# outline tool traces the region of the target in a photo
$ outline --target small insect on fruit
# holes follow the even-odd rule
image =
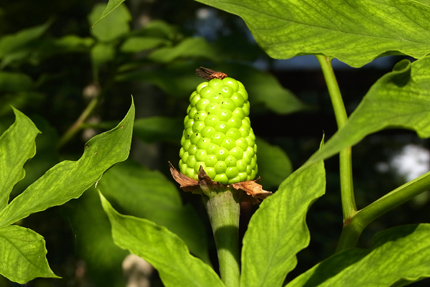
[[[197,180],[200,166],[202,166],[207,175],[214,181],[224,184],[231,184],[254,179],[258,171],[257,162],[257,148],[253,131],[250,125],[249,113],[250,109],[247,92],[243,84],[221,72],[217,72],[207,68],[201,67],[196,70],[196,74],[207,80],[197,86],[196,90],[190,95],[190,102],[184,122],[184,130],[181,140],[180,159],[179,166],[182,173],[189,177]]]

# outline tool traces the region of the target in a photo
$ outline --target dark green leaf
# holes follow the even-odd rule
[[[206,237],[205,229],[198,215],[190,205],[183,206],[180,196],[177,189],[172,183],[158,171],[152,171],[140,165],[128,161],[118,165],[106,172],[99,184],[100,189],[109,201],[115,203],[124,213],[150,220],[161,226],[165,226],[172,232],[178,235],[187,245],[191,252],[205,261],[209,263],[208,250],[208,241]]]
[[[336,58],[354,67],[360,67],[381,55],[392,54],[405,54],[420,59],[430,52],[430,7],[414,1],[394,0],[382,0],[378,1],[366,0],[361,1],[349,0],[342,0],[322,1],[316,0],[294,1],[289,0],[273,1],[231,0],[196,0],[203,3],[239,16],[244,20],[256,40],[269,56],[278,59],[287,59],[298,55],[315,54],[322,54]]]
[[[298,277],[287,285],[289,287],[309,287],[313,286],[330,287],[341,287],[346,286],[351,287],[374,286],[392,286],[403,279],[410,281],[415,281],[426,277],[430,277],[430,242],[428,239],[430,236],[430,224],[421,224],[397,227],[382,232],[376,235],[373,242],[371,249],[350,249],[335,255],[320,263]]]
[[[119,214],[115,211],[107,200],[101,194],[103,208],[108,215],[112,226],[112,233],[115,243],[122,248],[127,249],[146,260],[157,269],[163,282],[166,287],[175,287],[180,286],[195,287],[220,287],[225,286],[211,267],[189,253],[188,249],[184,242],[177,236],[164,227],[158,225],[148,220]]]
[[[311,204],[319,197],[325,193],[325,174],[323,162],[319,162],[305,168],[300,169],[293,173],[280,185],[279,190],[269,197],[265,199],[251,219],[243,241],[241,286],[252,287],[268,287],[281,286],[286,276],[297,264],[296,254],[309,244],[310,236],[305,221],[307,212]]]
[[[28,91],[32,89],[33,89],[34,85],[33,81],[30,76],[27,75],[22,73],[10,72],[0,72],[0,92],[13,92]]]
[[[134,126],[134,135],[138,138],[146,142],[151,143],[159,141],[171,140],[179,142],[182,135],[183,125],[183,119],[163,117],[151,117],[149,118],[142,118],[135,121]]]
[[[169,45],[171,42],[167,40],[162,38],[150,37],[129,37],[131,38],[127,38],[121,47],[121,52],[132,53],[140,52],[142,51],[156,48],[160,46],[162,46]]]

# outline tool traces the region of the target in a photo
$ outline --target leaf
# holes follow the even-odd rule
[[[325,175],[323,161],[298,170],[289,176],[280,186],[278,191],[263,201],[259,208],[251,219],[243,240],[241,286],[245,287],[264,286],[270,287],[281,286],[288,272],[292,270],[297,263],[296,254],[309,244],[310,236],[305,221],[307,211],[312,203],[325,192]]]
[[[27,91],[33,89],[34,85],[33,81],[30,76],[27,75],[22,73],[10,72],[0,72],[0,92],[14,92]]]
[[[426,138],[430,136],[430,57],[426,57],[413,63],[406,60],[402,60],[395,66],[393,71],[385,75],[376,82],[371,88],[360,104],[351,115],[346,125],[339,130],[320,150],[309,159],[308,164],[327,158],[337,153],[341,150],[357,143],[362,140],[365,136],[388,127],[412,129],[416,131],[420,137]]]
[[[92,185],[99,180],[103,173],[110,167],[117,162],[124,161],[128,156],[130,147],[134,116],[134,104],[132,103],[129,111],[124,119],[115,128],[111,130],[96,136],[87,142],[85,146],[85,150],[81,158],[77,161],[64,161],[58,164],[49,170],[44,175],[31,185],[0,212],[0,227],[8,225],[28,216],[32,213],[42,211],[50,207],[60,205],[74,198],[77,198]]]
[[[354,67],[360,67],[381,55],[405,54],[420,59],[430,52],[430,7],[414,1],[404,0],[382,0],[378,1],[366,0],[359,1],[351,0],[337,0],[329,1],[307,0],[258,1],[228,0],[197,0],[197,1],[239,16],[244,20],[257,42],[266,52],[271,57],[277,59],[287,59],[298,55],[321,54],[335,58]]]
[[[114,60],[115,56],[115,48],[113,44],[111,43],[104,43],[100,42],[98,43],[92,47],[91,52],[91,59],[94,76],[96,78],[98,77],[98,73],[102,65],[109,62]]]
[[[108,42],[114,40],[130,31],[129,23],[131,19],[131,15],[125,5],[119,5],[114,8],[119,8],[114,11],[112,10],[107,14],[112,14],[101,23],[95,27],[94,26],[90,31],[92,35],[100,41],[104,42]],[[94,23],[99,16],[102,15],[99,20],[105,17],[105,11],[110,8],[111,0],[107,6],[104,4],[99,4],[95,5],[88,17],[90,23]]]
[[[14,225],[3,227],[0,228],[0,274],[6,277],[10,280],[18,283],[23,284],[37,277],[54,278],[59,278],[51,270],[46,259],[46,255],[47,251],[45,246],[45,242],[42,236],[29,229]]]
[[[95,25],[101,20],[111,13],[117,8],[121,6],[121,4],[126,0],[109,0],[108,3],[102,11],[101,16],[100,13],[97,15],[100,15],[99,18],[96,18],[97,14],[96,14],[90,23],[93,22],[92,27],[94,30]]]
[[[186,38],[176,46],[170,47],[166,47],[160,48],[151,53],[147,58],[156,62],[166,63],[171,62],[179,58],[202,58],[211,60],[215,61],[219,61],[221,57],[213,47],[203,38]]]
[[[24,178],[25,174],[23,167],[26,161],[34,156],[36,152],[35,139],[40,132],[31,120],[19,111],[15,109],[13,109],[16,119],[14,124],[0,136],[0,211],[5,208],[9,200],[9,196],[15,184]]]
[[[286,285],[287,287],[316,286],[338,287],[345,286],[351,287],[374,286],[391,286],[402,279],[410,281],[415,281],[426,277],[430,277],[430,242],[428,239],[430,235],[430,224],[419,224],[392,228],[377,234],[370,249],[350,249],[335,255],[318,264]]]
[[[106,172],[99,184],[99,188],[110,202],[114,203],[126,214],[148,219],[161,226],[164,226],[177,235],[185,242],[192,253],[210,263],[208,252],[208,240],[206,234],[206,230],[201,220],[196,212],[191,205],[183,205],[180,194],[172,182],[158,171],[151,170],[133,162],[127,161],[118,165]]]
[[[158,117],[153,117],[137,119],[134,124],[134,136],[148,143],[153,143],[159,141],[163,141],[170,140],[177,141],[181,138],[183,127],[182,119],[157,116]]]
[[[146,260],[157,269],[163,282],[166,287],[173,286],[171,287],[184,286],[190,287],[199,286],[204,287],[208,286],[215,287],[220,287],[225,286],[212,268],[190,254],[184,242],[177,236],[166,229],[148,220],[119,214],[115,211],[107,200],[100,194],[102,201],[103,208],[107,214],[112,225],[112,235],[115,243],[122,248],[127,249]]]
[[[261,183],[266,189],[270,189],[279,186],[285,178],[291,174],[293,170],[292,165],[290,160],[286,154],[280,147],[272,145],[260,138],[256,138],[257,149],[258,174],[261,178]]]
[[[121,52],[130,53],[134,53],[143,51],[156,48],[160,46],[170,45],[168,44],[172,43],[168,40],[162,38],[152,37],[128,37],[124,42],[120,48]]]

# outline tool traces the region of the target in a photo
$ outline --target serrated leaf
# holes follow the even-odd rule
[[[284,179],[292,173],[292,165],[290,160],[284,151],[280,147],[272,145],[268,143],[262,139],[257,137],[256,142],[257,146],[258,174],[261,178],[261,185],[266,189],[270,189],[276,187],[280,185]]]
[[[172,182],[159,172],[151,170],[133,162],[127,161],[114,167],[104,174],[103,178],[99,183],[99,188],[110,202],[119,207],[123,213],[150,220],[159,225],[167,227],[170,231],[176,234],[185,242],[192,253],[206,262],[210,262],[208,251],[208,242],[204,225],[195,210],[189,205],[183,205],[179,192]]]
[[[366,0],[359,1],[347,0],[320,1],[316,0],[249,1],[237,0],[197,0],[197,1],[239,16],[244,20],[256,40],[268,55],[276,59],[287,59],[298,55],[315,54],[322,54],[336,58],[354,67],[360,67],[381,55],[394,54],[404,54],[420,59],[430,52],[430,7],[414,1],[406,0],[382,0],[378,1]]]
[[[23,167],[26,161],[34,156],[36,152],[35,139],[40,132],[31,120],[19,111],[15,109],[13,109],[16,119],[14,124],[0,136],[0,211],[4,209],[8,202],[10,193],[17,182],[24,178],[25,174]]]
[[[37,277],[58,278],[52,271],[49,266],[46,257],[47,249],[46,251],[45,242],[42,236],[29,229],[14,225],[0,228],[0,274],[6,277],[10,280],[18,283],[23,284]]]
[[[425,138],[430,137],[430,57],[426,57],[413,63],[403,60],[396,65],[393,71],[385,75],[376,82],[371,88],[355,111],[351,115],[346,125],[339,130],[320,150],[309,159],[308,163],[315,162],[330,157],[346,147],[356,144],[366,136],[377,131],[390,127],[402,128],[415,130],[419,136]]]
[[[103,173],[114,164],[127,159],[129,152],[133,127],[134,115],[134,104],[132,103],[129,111],[123,120],[113,129],[96,136],[87,142],[85,146],[85,150],[81,158],[77,161],[63,161],[47,171],[44,175],[31,185],[0,212],[0,226],[5,226],[26,217],[32,213],[42,211],[50,207],[60,205],[74,198],[77,198],[92,185],[99,180]]]
[[[141,118],[136,120],[134,124],[134,136],[146,142],[151,143],[159,141],[168,140],[172,140],[176,141],[181,138],[183,127],[183,120],[178,118],[158,117],[151,117],[147,118]]]
[[[190,254],[184,242],[177,236],[166,229],[148,220],[129,216],[122,215],[115,211],[107,200],[100,194],[102,201],[103,208],[107,214],[112,225],[112,235],[116,244],[122,248],[127,249],[134,254],[140,256],[154,266],[158,271],[163,282],[166,287],[175,287],[180,286],[195,287],[220,287],[225,286],[221,280],[211,267]]]
[[[280,185],[279,190],[269,197],[265,199],[251,219],[243,240],[242,257],[242,272],[240,284],[244,287],[268,287],[281,286],[286,276],[297,264],[296,254],[309,244],[310,236],[305,221],[307,212],[311,204],[319,197],[325,193],[325,174],[323,162],[319,162],[305,168],[300,169],[293,173]]]
[[[105,17],[107,18],[102,22],[97,25],[90,30],[91,34],[100,41],[107,42],[111,41],[129,32],[130,30],[129,23],[131,20],[131,16],[127,8],[123,5],[118,5],[122,3],[119,3],[115,8],[110,7],[111,2],[116,2],[111,0],[107,6],[104,4],[96,4],[88,17],[90,24],[95,22],[99,15],[103,15],[96,22]],[[104,12],[110,8],[110,12],[106,14]],[[106,17],[109,14],[109,17]]]
[[[403,279],[410,281],[415,281],[426,277],[430,277],[430,242],[428,239],[430,235],[430,224],[420,224],[392,228],[376,235],[373,242],[371,249],[350,249],[335,255],[318,264],[285,286],[290,287],[312,286],[341,287],[346,286],[351,287],[374,286],[392,286]]]

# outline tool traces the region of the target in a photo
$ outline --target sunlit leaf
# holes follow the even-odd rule
[[[188,249],[184,242],[177,236],[164,227],[158,225],[148,220],[120,214],[114,210],[108,201],[101,195],[103,208],[107,214],[112,225],[112,235],[116,244],[122,248],[127,249],[146,260],[156,268],[165,286],[170,287],[184,286],[191,287],[197,286],[202,287],[220,287],[225,286],[221,280],[211,267],[189,253]]]
[[[404,286],[402,285],[393,285],[397,282],[405,280],[410,281],[415,281],[426,277],[430,277],[430,242],[428,239],[430,235],[430,224],[420,224],[392,228],[376,235],[373,242],[371,249],[350,249],[335,255],[320,263],[298,277],[287,285],[287,287],[317,286],[326,287],[341,287],[346,286],[351,287],[374,286]]]
[[[426,138],[430,136],[430,57],[426,57],[413,63],[406,60],[399,62],[395,67],[393,71],[385,75],[376,82],[371,88],[358,107],[351,115],[346,125],[339,130],[324,146],[323,148],[311,157],[308,163],[315,162],[330,157],[346,147],[354,145],[364,138],[365,136],[388,127],[412,129],[416,131],[420,137]]]
[[[256,40],[269,56],[278,59],[287,59],[298,55],[315,54],[322,54],[336,58],[354,67],[360,67],[381,55],[396,54],[405,54],[417,58],[421,58],[430,52],[430,7],[412,0],[382,0],[378,1],[366,0],[359,1],[351,0],[334,0],[330,1],[306,0],[257,1],[245,0],[196,0],[203,3],[239,16],[244,20]]]
[[[129,23],[131,20],[131,16],[127,8],[119,3],[115,10],[107,13],[111,15],[90,30],[91,34],[95,37],[100,41],[108,42],[113,40],[121,36],[130,31]],[[104,12],[108,9],[111,2],[116,2],[111,0],[107,6],[104,4],[99,4],[95,5],[92,11],[89,16],[89,22],[94,23],[99,16],[102,15],[100,19],[105,17],[107,14],[103,16]]]
[[[325,193],[325,173],[323,163],[319,162],[306,168],[300,169],[289,176],[280,186],[278,191],[264,200],[257,211],[251,219],[243,241],[241,286],[252,287],[266,287],[281,286],[286,276],[297,264],[296,254],[309,244],[310,236],[305,221],[307,212],[311,204],[319,197]]]
[[[103,8],[105,9],[101,9],[102,12],[92,18],[90,24],[92,23],[92,28],[94,28],[98,22],[114,11],[117,8],[121,6],[121,4],[126,0],[109,0],[107,5]]]
[[[47,251],[45,246],[45,242],[42,236],[29,229],[14,225],[3,227],[0,228],[0,274],[15,282],[23,284],[37,277],[58,278],[51,270],[46,259],[46,255]]]

